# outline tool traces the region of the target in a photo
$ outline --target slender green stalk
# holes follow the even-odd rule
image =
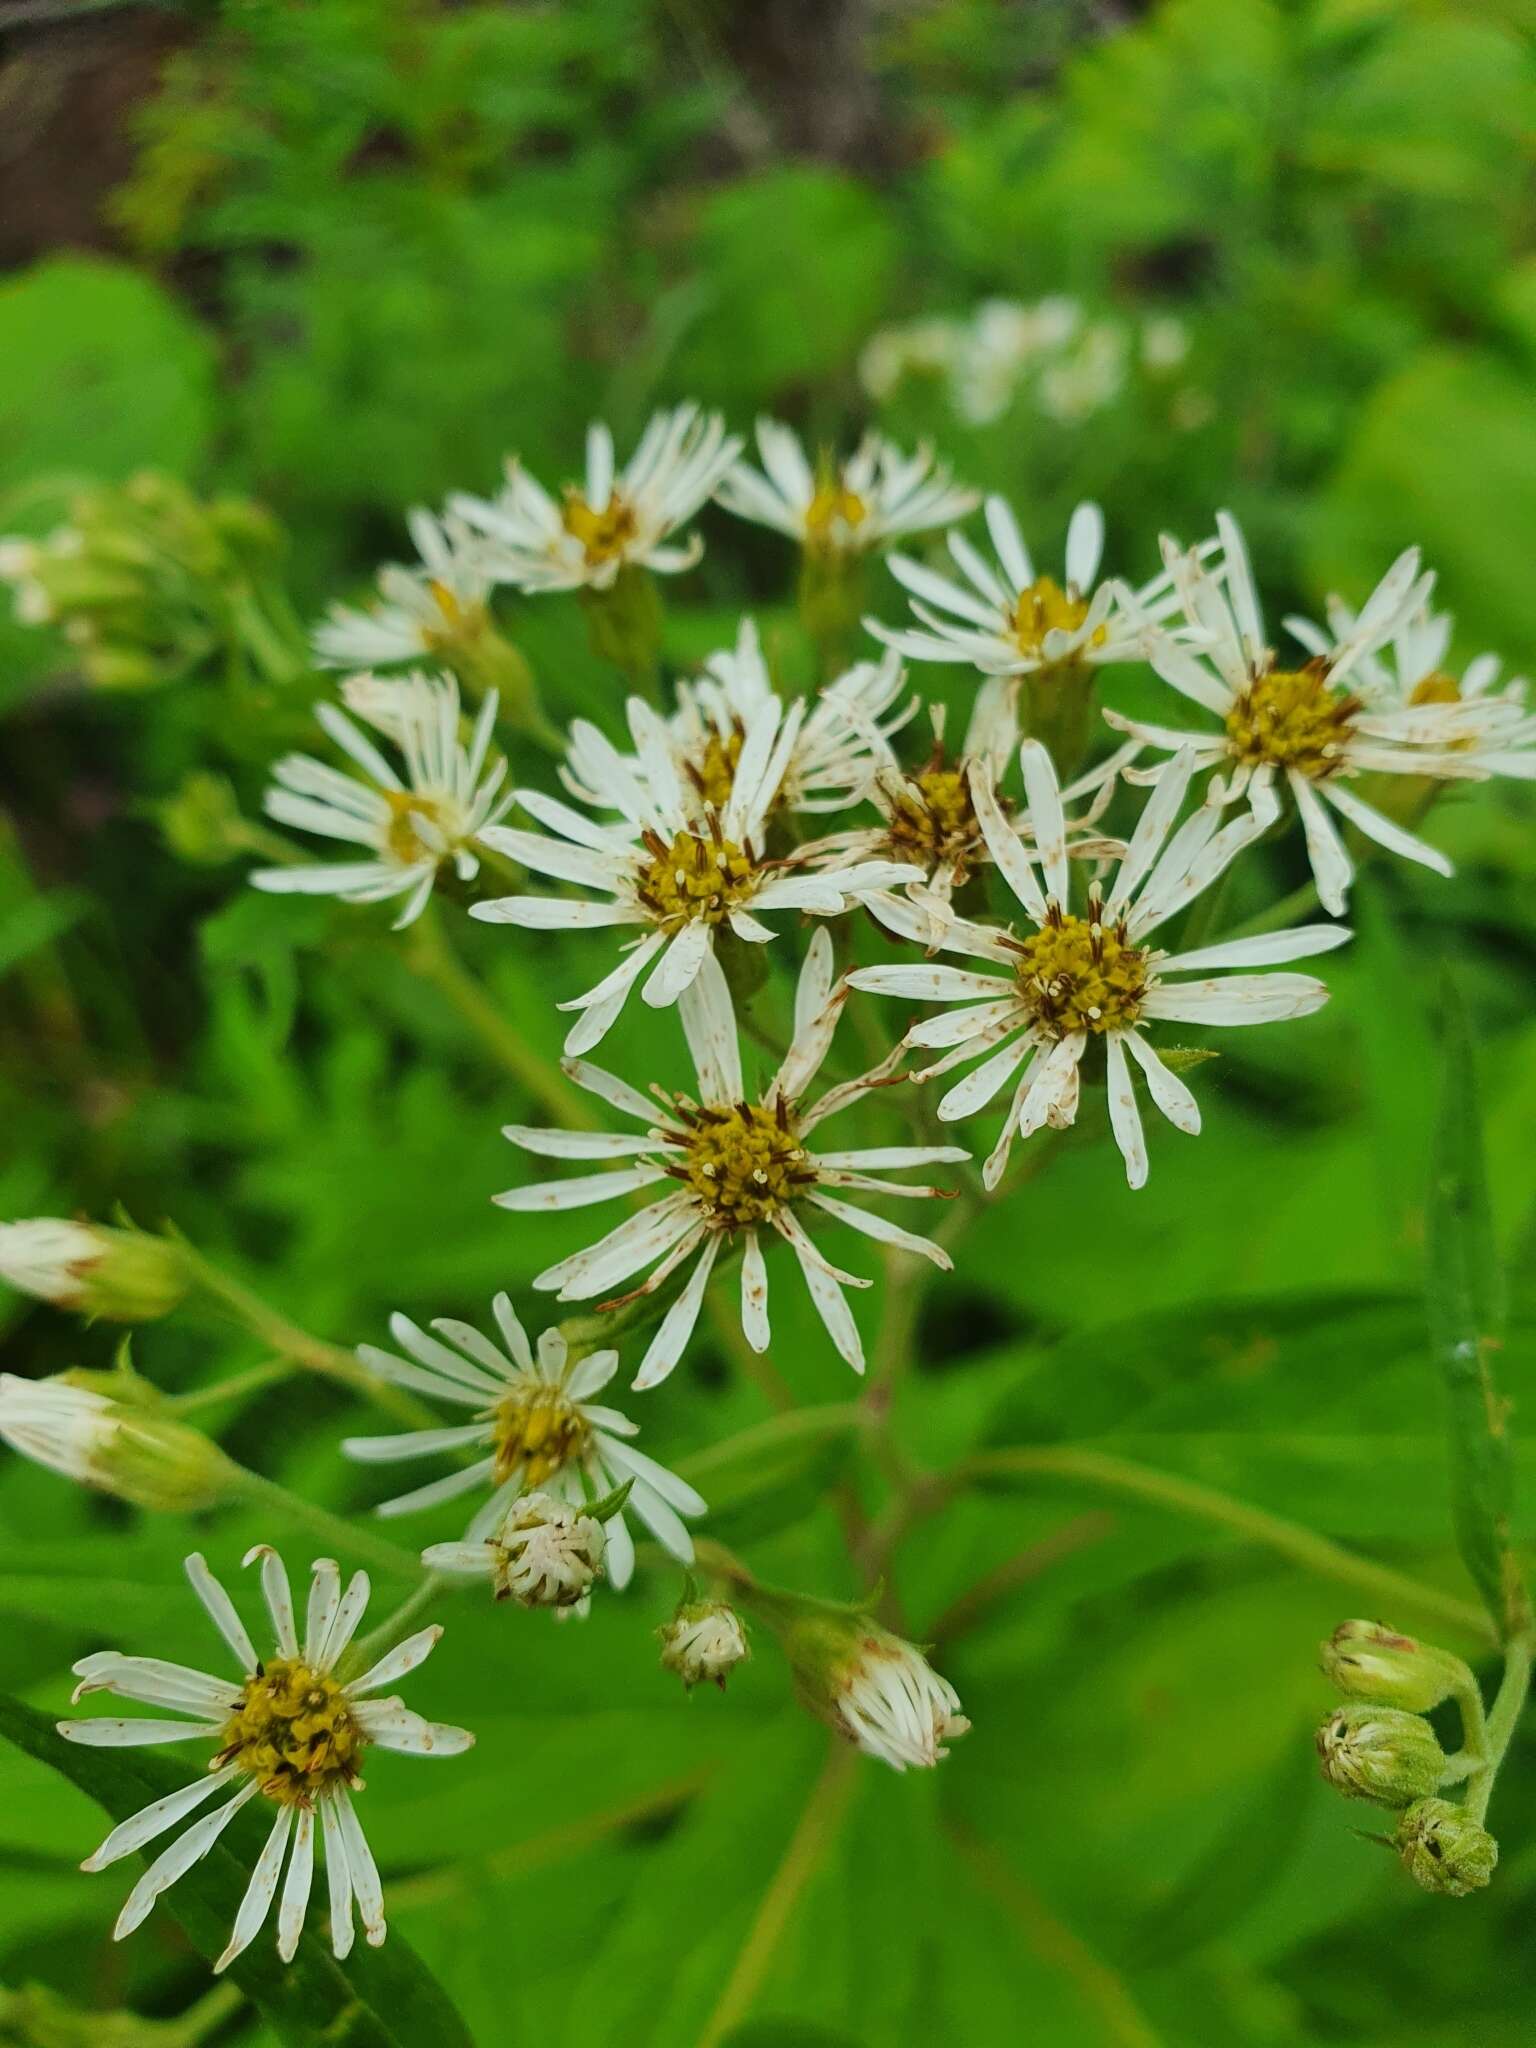
[[[511,1025],[468,972],[447,939],[436,905],[431,903],[412,929],[406,957],[412,969],[437,988],[496,1060],[545,1111],[566,1128],[595,1129],[599,1122],[581,1093]]]
[[[287,1357],[273,1357],[217,1383],[166,1399],[165,1407],[181,1419],[230,1400],[237,1400],[291,1377],[298,1368],[295,1361]]]
[[[1510,1637],[1505,1649],[1505,1672],[1486,1723],[1483,1744],[1484,1763],[1469,1778],[1465,1804],[1469,1817],[1481,1825],[1485,1819],[1498,1772],[1526,1704],[1530,1685],[1532,1662],[1532,1639],[1529,1632]]]
[[[1073,1446],[1045,1446],[982,1453],[968,1459],[940,1483],[939,1499],[950,1497],[956,1486],[991,1479],[1040,1477],[1074,1480],[1122,1493],[1225,1528],[1284,1557],[1301,1568],[1367,1592],[1386,1605],[1410,1607],[1481,1642],[1493,1641],[1494,1631],[1486,1614],[1474,1605],[1350,1551],[1335,1542],[1247,1502],[1192,1481],[1106,1453]]]
[[[425,1571],[417,1555],[375,1534],[366,1525],[355,1524],[333,1514],[259,1474],[240,1469],[239,1496],[311,1531],[330,1547],[340,1563],[361,1562],[398,1577],[416,1580]]]
[[[410,1633],[410,1626],[435,1598],[455,1583],[442,1574],[430,1571],[379,1625],[349,1646],[341,1667],[344,1676],[350,1676],[367,1670],[384,1654]]]
[[[711,1472],[802,1439],[842,1434],[862,1428],[867,1418],[860,1403],[844,1402],[787,1410],[676,1462],[676,1471],[693,1482],[706,1480]]]

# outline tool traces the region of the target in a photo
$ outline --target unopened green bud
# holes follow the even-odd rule
[[[1405,1869],[1424,1890],[1458,1897],[1487,1886],[1499,1857],[1495,1838],[1455,1803],[1438,1797],[1423,1798],[1403,1812],[1393,1841]]]
[[[0,1279],[19,1291],[93,1318],[130,1323],[156,1320],[177,1308],[192,1284],[182,1252],[173,1241],[130,1228],[117,1228],[56,1218],[38,1218],[0,1225]]]
[[[18,1452],[67,1477],[150,1510],[194,1513],[237,1497],[245,1476],[210,1439],[163,1411],[154,1391],[121,1375],[77,1374],[36,1382],[0,1373],[0,1436]],[[118,1399],[101,1388],[121,1384],[133,1399]]]
[[[1372,1621],[1354,1620],[1344,1622],[1320,1648],[1320,1663],[1325,1676],[1350,1698],[1398,1707],[1412,1713],[1428,1712],[1454,1694],[1470,1690],[1475,1682],[1465,1662],[1449,1653]]]
[[[661,1662],[663,1668],[676,1674],[690,1692],[701,1682],[711,1682],[723,1690],[729,1673],[750,1655],[744,1622],[728,1604],[709,1600],[686,1600],[680,1603],[670,1620],[656,1631],[662,1645]]]
[[[1316,1743],[1323,1779],[1346,1796],[1365,1799],[1391,1807],[1404,1807],[1435,1792],[1441,1783],[1446,1761],[1443,1749],[1431,1726],[1417,1714],[1364,1701],[1342,1705],[1317,1732]]]
[[[783,1644],[804,1706],[861,1749],[899,1771],[911,1767],[932,1767],[948,1753],[944,1743],[970,1729],[954,1688],[930,1667],[920,1650],[863,1615],[804,1610],[781,1623]]]
[[[208,771],[189,772],[173,795],[152,807],[167,845],[182,860],[195,865],[219,865],[249,850],[249,837],[233,786],[227,778]]]

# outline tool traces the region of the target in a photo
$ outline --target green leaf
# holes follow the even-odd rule
[[[283,1966],[270,1939],[257,1941],[233,1962],[228,1974],[260,2009],[282,2042],[296,2048],[323,2041],[328,2048],[474,2048],[470,2034],[442,1989],[398,1933],[379,1951],[361,1947],[343,1965],[331,1955],[327,1941],[310,1923],[292,1964]],[[59,1737],[49,1717],[0,1693],[0,1733],[28,1755],[50,1766],[96,1801],[117,1823],[190,1781],[187,1773],[153,1753],[76,1746]],[[164,1903],[201,1954],[211,1961],[222,1952],[266,1833],[259,1815],[248,1811],[238,1814],[195,1870],[164,1895]]]
[[[1505,1316],[1503,1280],[1495,1243],[1488,1195],[1472,1037],[1462,998],[1448,978],[1445,987],[1444,1058],[1439,1117],[1434,1139],[1428,1213],[1428,1307],[1431,1341],[1448,1393],[1454,1524],[1460,1553],[1499,1627],[1508,1635],[1529,1622],[1529,1601],[1510,1549],[1509,1525],[1513,1496],[1513,1467],[1506,1405],[1497,1391],[1490,1354],[1500,1345]]]

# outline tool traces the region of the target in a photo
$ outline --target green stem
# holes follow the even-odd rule
[[[297,1367],[295,1361],[287,1357],[276,1357],[264,1361],[213,1385],[168,1398],[164,1405],[180,1419],[230,1400],[235,1400],[291,1377]]]
[[[566,1128],[595,1129],[599,1123],[583,1096],[512,1027],[468,972],[446,938],[436,904],[430,904],[412,928],[407,955],[410,966],[440,992],[502,1066],[541,1107]]]
[[[1465,1804],[1469,1817],[1480,1825],[1485,1819],[1497,1774],[1524,1709],[1530,1685],[1533,1647],[1531,1633],[1525,1632],[1511,1637],[1505,1647],[1505,1672],[1487,1720],[1482,1743],[1484,1762],[1469,1778]],[[1477,1748],[1468,1729],[1468,1748]]]
[[[342,1663],[343,1677],[350,1677],[367,1670],[386,1652],[405,1638],[415,1620],[435,1598],[453,1583],[443,1574],[429,1571],[421,1581],[380,1624],[350,1646]]]
[[[1386,1607],[1409,1606],[1485,1644],[1495,1637],[1491,1622],[1479,1607],[1348,1550],[1337,1543],[1242,1500],[1181,1477],[1102,1452],[1071,1446],[1049,1446],[980,1453],[939,1481],[939,1500],[949,1498],[958,1485],[990,1478],[1057,1478],[1106,1488],[1224,1528],[1278,1554],[1303,1569],[1369,1593]]]
[[[225,1980],[215,1984],[181,2015],[168,2039],[175,2042],[178,2048],[202,2048],[245,2003],[245,1995],[237,1984]]]
[[[712,1471],[806,1437],[815,1438],[857,1431],[865,1424],[865,1412],[859,1403],[847,1401],[785,1411],[678,1461],[675,1468],[679,1475],[694,1481],[706,1480]]]
[[[359,1561],[395,1576],[415,1580],[424,1572],[419,1556],[308,1501],[262,1475],[241,1469],[239,1492],[243,1498],[305,1527],[331,1547],[340,1562]]]
[[[315,1337],[295,1324],[253,1292],[183,1241],[180,1246],[187,1266],[204,1292],[229,1310],[235,1318],[273,1350],[303,1369],[336,1381],[358,1391],[411,1427],[434,1426],[442,1417],[411,1394],[376,1377],[348,1350]]]

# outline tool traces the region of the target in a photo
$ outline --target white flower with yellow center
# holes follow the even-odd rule
[[[809,553],[860,555],[899,537],[933,531],[966,516],[978,503],[978,492],[956,485],[950,473],[925,446],[908,457],[878,434],[868,434],[851,457],[840,463],[826,456],[813,466],[795,432],[770,418],[759,418],[755,431],[763,472],[737,462],[716,492],[720,505],[746,519],[775,529],[794,539]]]
[[[719,414],[702,415],[693,403],[654,414],[627,465],[616,471],[612,433],[600,422],[588,429],[584,480],[567,485],[557,500],[513,459],[506,464],[506,484],[493,502],[459,494],[451,500],[451,509],[487,539],[486,564],[493,578],[528,592],[610,588],[625,567],[672,574],[694,565],[703,550],[697,535],[680,544],[668,543],[708,500],[741,449],[740,437],[729,435]]]
[[[692,1259],[692,1269],[649,1344],[633,1384],[649,1388],[671,1372],[689,1342],[711,1273],[723,1251],[741,1245],[741,1325],[751,1348],[762,1353],[770,1342],[764,1233],[775,1233],[793,1249],[815,1306],[839,1354],[858,1372],[864,1368],[864,1349],[842,1289],[872,1284],[831,1264],[804,1228],[807,1215],[819,1211],[885,1244],[925,1256],[947,1271],[951,1262],[942,1248],[842,1199],[843,1191],[922,1199],[946,1192],[882,1177],[882,1170],[960,1161],[969,1155],[957,1146],[903,1146],[827,1152],[812,1150],[810,1136],[821,1123],[889,1080],[900,1060],[899,1048],[874,1068],[806,1103],[805,1094],[827,1055],[846,997],[846,984],[833,985],[831,939],[823,927],[812,938],[797,986],[792,1044],[766,1091],[753,1099],[745,1089],[736,1022],[723,974],[709,957],[678,1006],[697,1076],[698,1098],[658,1091],[653,1101],[608,1072],[574,1060],[565,1064],[571,1079],[642,1124],[640,1133],[596,1133],[510,1127],[506,1135],[529,1152],[561,1160],[634,1160],[590,1175],[514,1189],[495,1199],[519,1213],[588,1207],[670,1179],[676,1186],[590,1246],[546,1268],[533,1283],[567,1301],[603,1297],[649,1266],[645,1281],[598,1304],[604,1310],[655,1292]]]
[[[459,518],[438,518],[421,507],[407,513],[408,527],[420,559],[418,566],[386,565],[377,575],[380,602],[366,610],[336,604],[312,635],[315,658],[321,666],[355,669],[438,658],[444,650],[476,635],[484,625],[492,582],[483,565],[484,545]]]
[[[572,1359],[563,1332],[550,1327],[532,1347],[507,1295],[499,1294],[492,1305],[500,1346],[464,1321],[435,1319],[431,1336],[401,1314],[391,1318],[390,1330],[405,1357],[368,1345],[358,1347],[358,1357],[376,1377],[473,1412],[476,1419],[463,1425],[377,1437],[347,1438],[342,1447],[349,1456],[368,1463],[391,1463],[427,1456],[470,1454],[468,1465],[379,1507],[380,1515],[397,1516],[433,1506],[486,1486],[492,1491],[467,1528],[465,1543],[480,1546],[494,1533],[522,1494],[544,1492],[578,1507],[631,1480],[628,1506],[664,1547],[683,1564],[693,1560],[693,1543],[681,1517],[703,1515],[707,1505],[694,1488],[627,1443],[638,1427],[620,1412],[593,1402],[617,1370],[618,1353],[610,1348]],[[608,1571],[615,1588],[625,1588],[632,1576],[635,1549],[622,1512],[607,1522]],[[546,1135],[515,1129],[507,1133],[521,1142]],[[570,1134],[576,1156],[607,1156],[581,1152],[577,1134]]]
[[[273,769],[275,785],[264,801],[267,814],[284,825],[364,847],[372,856],[363,860],[262,869],[251,875],[254,886],[273,893],[331,894],[353,904],[407,898],[394,926],[401,929],[421,914],[444,863],[451,863],[460,880],[472,879],[480,866],[474,843],[512,804],[511,793],[499,796],[507,764],[490,750],[498,698],[488,692],[467,743],[460,739],[460,700],[455,681],[413,675],[389,690],[379,686],[366,697],[354,692],[352,702],[399,748],[405,772],[398,773],[375,744],[336,706],[322,703],[315,714],[323,729],[362,774],[349,774],[308,755],[287,755]]]
[[[371,1590],[366,1573],[356,1572],[343,1593],[338,1566],[328,1558],[315,1562],[301,1645],[286,1570],[274,1549],[258,1544],[244,1562],[260,1561],[262,1584],[276,1640],[276,1653],[260,1658],[228,1594],[197,1553],[186,1559],[187,1576],[236,1662],[237,1677],[219,1677],[163,1660],[102,1651],[78,1661],[75,1700],[95,1690],[169,1710],[183,1719],[110,1718],[60,1722],[59,1733],[72,1742],[99,1747],[145,1746],[197,1739],[214,1747],[207,1773],[116,1826],[82,1867],[93,1873],[142,1848],[221,1793],[233,1795],[199,1818],[150,1864],[131,1891],[113,1931],[120,1940],[142,1923],[161,1894],[206,1855],[235,1814],[258,1796],[276,1805],[274,1822],[239,1909],[230,1942],[214,1967],[221,1972],[254,1940],[268,1918],[287,1861],[278,1918],[278,1953],[289,1962],[297,1950],[312,1887],[317,1836],[324,1840],[333,1952],[342,1959],[352,1948],[354,1900],[370,1945],[381,1945],[387,1933],[379,1875],[353,1807],[352,1794],[362,1788],[360,1765],[369,1747],[433,1756],[454,1756],[474,1745],[471,1732],[422,1719],[395,1696],[375,1697],[426,1660],[443,1631],[432,1625],[400,1643],[359,1675],[343,1682],[335,1673],[363,1617]]]
[[[774,858],[764,852],[766,826],[796,747],[807,707],[768,696],[749,714],[724,804],[699,807],[696,790],[681,771],[666,723],[637,697],[627,705],[635,755],[624,756],[590,725],[580,732],[580,780],[623,822],[606,826],[539,791],[519,790],[516,801],[548,832],[499,827],[481,833],[484,843],[537,873],[598,892],[599,901],[547,895],[509,896],[472,905],[475,918],[534,929],[639,928],[618,965],[589,990],[560,1006],[582,1012],[565,1043],[568,1054],[584,1054],[603,1039],[644,974],[643,999],[656,1008],[673,1004],[711,958],[722,927],[744,943],[768,943],[776,934],[758,915],[786,910],[835,917],[868,892],[919,877],[917,870],[889,860],[827,864],[812,873],[802,852]]]
[[[1064,583],[1036,570],[1015,516],[1002,498],[988,497],[983,511],[996,556],[991,562],[960,533],[951,533],[946,544],[965,582],[957,582],[903,555],[891,555],[888,566],[909,593],[919,628],[891,628],[872,618],[864,620],[868,631],[910,660],[968,665],[991,676],[1019,676],[1051,671],[1063,675],[1137,655],[1139,635],[1117,613],[1115,584],[1096,582],[1104,543],[1104,518],[1096,504],[1079,504],[1068,526]],[[1155,618],[1176,602],[1166,576],[1147,586],[1139,598],[1144,612]]]
[[[1367,696],[1367,662],[1408,627],[1427,600],[1434,576],[1420,575],[1418,550],[1408,549],[1397,559],[1343,634],[1330,644],[1313,632],[1308,659],[1286,668],[1268,645],[1245,545],[1235,522],[1224,512],[1217,517],[1223,556],[1218,571],[1206,567],[1165,538],[1164,553],[1186,617],[1186,637],[1175,639],[1163,621],[1144,617],[1143,651],[1165,680],[1220,721],[1216,730],[1173,730],[1105,712],[1110,723],[1144,744],[1174,752],[1191,749],[1198,768],[1217,768],[1211,795],[1218,802],[1273,802],[1278,788],[1288,787],[1300,816],[1319,898],[1332,915],[1342,914],[1354,866],[1330,810],[1387,849],[1445,875],[1453,871],[1445,856],[1364,801],[1350,785],[1363,772],[1415,777],[1484,776],[1506,741],[1517,746],[1523,707],[1501,699],[1430,699],[1413,704]],[[1125,593],[1127,616],[1136,616],[1137,600]]]
[[[973,764],[984,769],[996,792],[1020,739],[1013,691],[1005,679],[989,679],[978,692],[960,751],[953,757],[944,750],[944,706],[930,706],[935,739],[926,761],[912,769],[901,764],[885,733],[865,729],[877,765],[866,793],[881,822],[828,835],[802,847],[807,858],[865,859],[880,856],[908,863],[920,871],[921,881],[908,884],[908,893],[932,905],[937,917],[946,918],[952,897],[977,867],[992,861],[971,796],[970,774]],[[1096,826],[1112,796],[1119,771],[1138,749],[1132,744],[1077,779],[1061,793],[1064,805],[1085,798],[1088,807],[1067,825],[1069,851],[1074,857],[1097,858],[1121,852],[1121,842],[1101,836]],[[1017,815],[1014,802],[998,793],[997,802],[1019,836],[1029,838],[1032,830],[1027,814]]]
[[[1536,723],[1527,704],[1527,681],[1520,676],[1503,679],[1499,656],[1486,652],[1469,662],[1459,678],[1448,665],[1453,617],[1425,609],[1405,619],[1388,642],[1362,655],[1353,672],[1353,691],[1370,711],[1425,709],[1427,722],[1417,728],[1427,746],[1440,746],[1441,758],[1421,772],[1441,779],[1506,775],[1521,779],[1536,778]],[[1327,659],[1334,648],[1349,643],[1358,630],[1357,616],[1335,596],[1327,604],[1327,631],[1304,617],[1287,617],[1285,627],[1314,658]]]
[[[1091,1041],[1103,1040],[1111,1125],[1132,1187],[1143,1186],[1149,1170],[1130,1064],[1139,1067],[1154,1105],[1181,1131],[1199,1132],[1199,1109],[1188,1087],[1161,1061],[1144,1032],[1161,1021],[1234,1027],[1308,1015],[1328,998],[1325,984],[1306,974],[1226,974],[1229,968],[1270,965],[1333,949],[1350,935],[1331,924],[1280,931],[1165,955],[1149,943],[1154,932],[1198,897],[1274,819],[1273,803],[1221,826],[1219,812],[1207,805],[1172,830],[1195,768],[1189,752],[1172,763],[1145,808],[1107,891],[1092,882],[1082,912],[1069,908],[1070,874],[1061,801],[1049,755],[1031,741],[1020,752],[1035,842],[1032,858],[1003,816],[984,770],[972,770],[972,793],[983,833],[1000,872],[1035,928],[1028,935],[954,918],[937,941],[939,949],[985,960],[991,972],[930,963],[862,968],[848,978],[857,989],[960,1006],[917,1023],[907,1034],[908,1045],[950,1049],[913,1078],[921,1080],[979,1060],[938,1102],[939,1119],[953,1122],[981,1112],[1011,1082],[1014,1089],[1000,1139],[983,1167],[986,1186],[998,1184],[1015,1138],[1072,1124],[1078,1107],[1081,1062]],[[930,927],[917,907],[891,897],[871,906],[897,935],[931,944]]]
[[[867,793],[883,756],[884,743],[916,712],[916,700],[895,709],[904,689],[904,671],[894,655],[882,661],[857,663],[802,708],[778,786],[769,798],[769,813],[822,814],[848,808]],[[754,621],[743,618],[735,647],[710,656],[700,677],[677,684],[677,710],[666,723],[684,798],[699,816],[723,808],[732,793],[748,729],[777,698]],[[569,759],[562,776],[571,792],[596,809],[605,807],[596,787],[606,781],[607,744],[588,721],[573,724]]]

